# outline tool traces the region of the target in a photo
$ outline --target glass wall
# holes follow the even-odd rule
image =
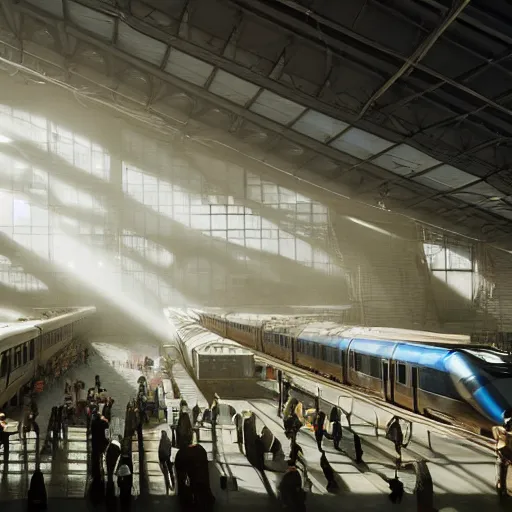
[[[473,255],[472,246],[468,245],[449,245],[445,239],[442,243],[434,244],[424,244],[424,249],[428,265],[433,275],[438,279],[445,283],[452,289],[461,296],[471,301],[473,300],[478,282],[478,277],[476,265]]]
[[[121,131],[114,151],[43,118],[5,106],[0,106],[0,231],[17,246],[29,250],[36,260],[54,263],[59,274],[80,273],[86,248],[89,264],[99,276],[102,272],[117,275],[109,284],[140,298],[140,289],[144,289],[144,299],[157,296],[165,305],[182,298],[183,290],[190,301],[201,300],[217,292],[233,293],[245,286],[245,277],[293,281],[292,270],[328,275],[339,273],[337,263],[331,260],[327,246],[328,230],[328,210],[322,204],[263,179],[252,170],[200,155],[185,155],[171,144],[160,144],[127,128]],[[0,257],[0,283],[17,290],[31,291],[47,289],[42,275],[35,276],[3,253]]]

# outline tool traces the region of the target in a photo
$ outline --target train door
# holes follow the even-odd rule
[[[382,385],[384,394],[384,398],[388,401],[392,402],[392,387],[390,381],[390,366],[388,360],[382,360]]]
[[[418,393],[419,375],[418,377],[419,371],[418,367],[413,367],[411,368],[412,372],[412,381],[413,403],[413,408],[414,412],[419,413]]]

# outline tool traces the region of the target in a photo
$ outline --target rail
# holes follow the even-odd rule
[[[412,413],[408,413],[399,407],[380,400],[368,397],[364,392],[360,391],[356,388],[351,388],[348,391],[345,385],[333,383],[331,380],[316,374],[314,375],[307,371],[257,351],[254,352],[259,360],[264,361],[269,365],[281,370],[286,374],[295,376],[310,381],[315,390],[319,382],[324,386],[336,391],[338,393],[342,391],[350,397],[364,404],[380,410],[390,418],[393,416],[398,416],[405,421],[421,425],[428,431],[426,442],[432,450],[431,432],[436,432],[447,436],[451,436],[455,435],[480,447],[485,449],[494,451],[495,447],[495,441],[486,437],[475,433],[456,425],[452,425],[446,426],[423,416]],[[352,410],[349,418],[358,417],[367,423],[371,423],[366,419],[356,415]],[[378,431],[383,421],[379,419],[377,411],[373,411],[377,415]],[[304,389],[295,379],[294,386]]]

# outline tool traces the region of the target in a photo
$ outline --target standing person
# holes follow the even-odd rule
[[[113,439],[109,444],[106,450],[105,456],[107,475],[107,482],[113,482],[114,474],[116,465],[121,455],[121,444],[119,440]]]
[[[30,512],[37,512],[47,510],[47,493],[45,485],[44,478],[43,474],[40,469],[36,469],[32,477],[30,482],[30,486],[27,494],[28,510]]]
[[[302,486],[302,479],[293,461],[288,461],[288,468],[279,485],[279,490],[280,498],[285,509],[286,510],[292,512],[306,512],[305,501],[306,496]]]
[[[6,466],[9,456],[9,436],[6,431],[7,427],[6,417],[4,413],[0,413],[0,446],[4,446],[4,463]]]
[[[96,413],[91,423],[91,459],[92,473],[93,477],[101,475],[100,469],[101,457],[105,451],[108,443],[106,433],[107,428],[108,430],[108,422],[104,417]]]
[[[175,463],[178,476],[178,491],[181,503],[187,510],[191,505],[193,510],[199,512],[207,512],[211,511],[215,502],[215,497],[211,491],[209,474],[208,459],[206,450],[200,445],[189,444],[189,446],[180,449],[176,456]]]
[[[58,407],[53,407],[51,417],[53,418],[52,425],[52,439],[54,447],[56,446],[60,437],[61,429],[61,414]]]
[[[167,432],[163,429],[161,432],[161,437],[159,445],[158,452],[159,461],[162,472],[164,476],[166,487],[167,492],[168,492],[175,487],[174,474],[173,469],[173,465],[171,461],[172,443],[168,436]]]
[[[340,422],[339,421],[335,421],[332,425],[332,436],[333,440],[334,448],[339,451],[340,449],[340,445],[342,438],[342,427]]]
[[[394,443],[395,449],[397,454],[396,463],[397,468],[401,466],[402,456],[401,452],[403,443],[403,434],[401,426],[398,417],[393,417],[388,423],[386,427],[386,438]]]
[[[105,418],[110,422],[112,417],[112,410],[113,404],[116,402],[110,397],[108,397],[105,405],[104,405],[102,413]]]
[[[95,387],[95,391],[98,395],[101,391],[101,383],[99,375],[96,375],[95,378],[95,384],[94,389]]]
[[[363,462],[362,457],[364,452],[363,451],[360,436],[356,433],[354,433],[354,445],[356,457],[356,462],[357,464],[361,464]]]
[[[325,433],[324,427],[325,421],[326,416],[324,412],[319,411],[315,419],[314,429],[315,431],[315,437],[319,451],[321,452],[323,451],[322,447],[322,443],[323,437]]]
[[[131,504],[133,481],[133,475],[130,469],[127,464],[124,464],[119,467],[117,474],[118,478],[117,482],[119,489],[119,495],[121,507],[121,510],[126,511],[130,509]]]
[[[199,416],[201,411],[197,402],[196,403],[192,410],[193,426],[195,426],[197,425]]]
[[[496,488],[498,492],[505,494],[503,491],[502,486],[506,488],[506,484],[507,470],[509,465],[512,461],[512,409],[508,409],[504,414],[504,421],[503,426],[496,426],[492,428],[493,437],[496,441]]]
[[[59,407],[60,429],[62,433],[62,439],[67,441],[68,435],[68,426],[69,422],[68,413],[68,408],[64,405]]]

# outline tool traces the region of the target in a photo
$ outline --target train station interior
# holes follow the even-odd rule
[[[0,511],[129,510],[159,511],[270,510],[438,511],[503,510],[512,505],[512,229],[512,3],[501,0],[0,0]]]

